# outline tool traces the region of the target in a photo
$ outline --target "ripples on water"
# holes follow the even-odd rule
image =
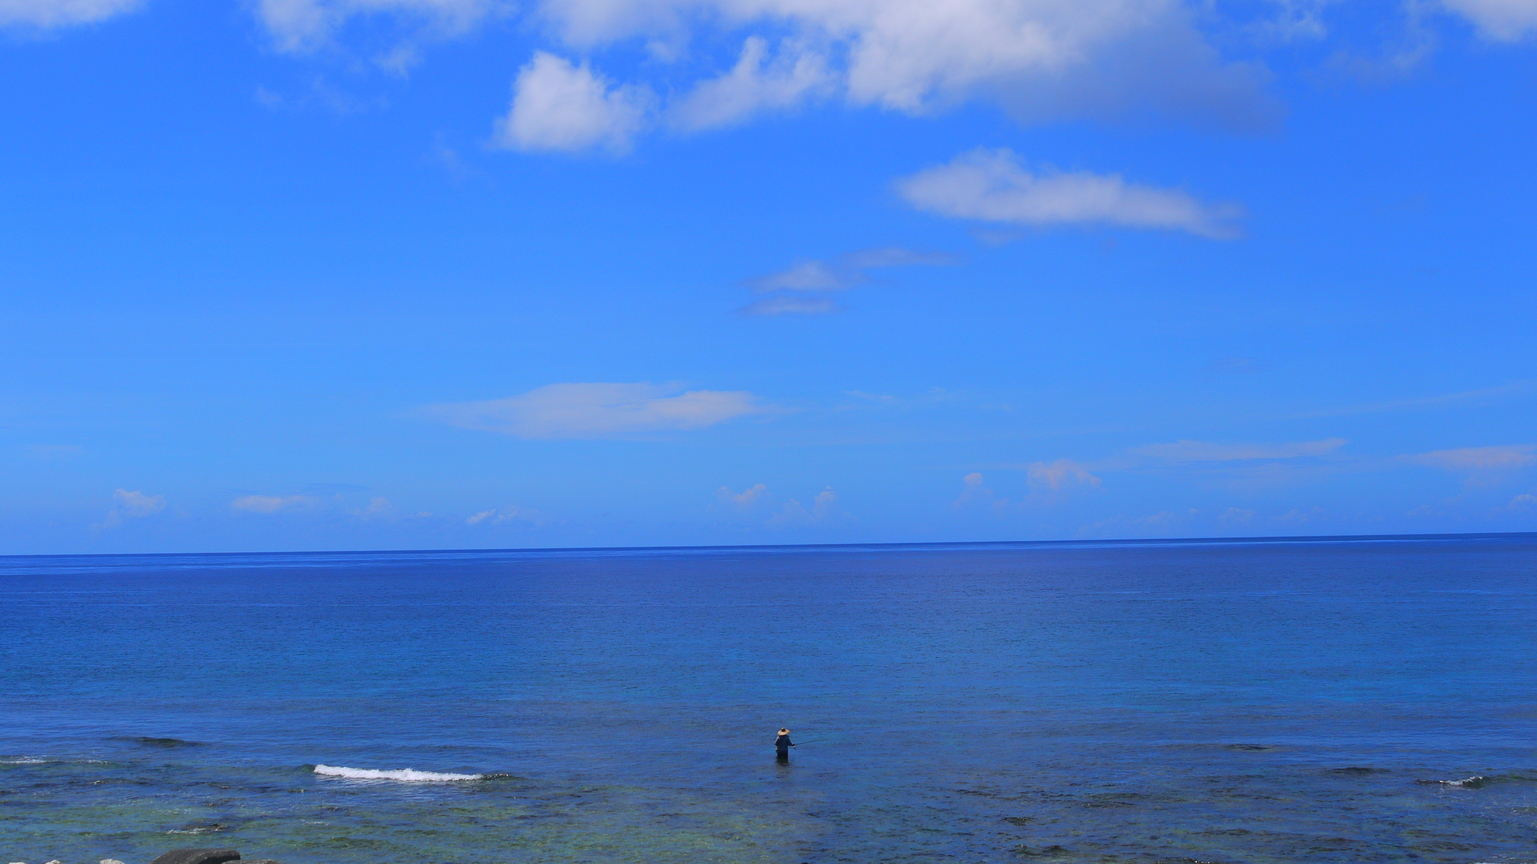
[[[286,862],[984,862],[1537,862],[1537,537],[1511,536],[1339,542],[1091,544],[692,550],[0,559],[0,853],[6,861],[144,861],[173,846],[229,846]],[[787,723],[803,743],[786,767],[773,762],[772,732]]]

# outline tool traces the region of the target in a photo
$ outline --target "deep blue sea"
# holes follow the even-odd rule
[[[171,847],[217,845],[286,864],[476,862],[1537,862],[1537,535],[1328,541],[1193,542],[715,549],[0,558],[0,862],[145,862]],[[782,724],[799,744],[788,764],[776,764],[771,741]]]

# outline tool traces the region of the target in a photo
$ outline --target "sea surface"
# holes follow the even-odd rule
[[[702,549],[0,558],[0,862],[145,862],[171,847],[217,846],[290,864],[406,862],[1373,862],[1537,862],[1537,535],[1326,540]],[[771,741],[784,724],[798,744],[788,764],[776,764]]]

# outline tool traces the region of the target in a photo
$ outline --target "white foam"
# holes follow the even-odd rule
[[[46,764],[49,760],[33,758],[21,758],[17,759],[0,759],[0,764],[24,765],[41,764]]]
[[[405,782],[447,782],[480,780],[484,775],[429,772],[411,769],[389,770],[363,769],[338,766],[316,765],[313,770],[315,774],[353,779],[382,780],[391,780]]]

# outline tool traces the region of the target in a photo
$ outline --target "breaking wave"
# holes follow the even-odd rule
[[[485,775],[477,774],[442,773],[410,769],[388,770],[365,769],[317,764],[311,770],[318,775],[367,780],[390,780],[402,782],[442,782],[471,781],[484,779]]]

